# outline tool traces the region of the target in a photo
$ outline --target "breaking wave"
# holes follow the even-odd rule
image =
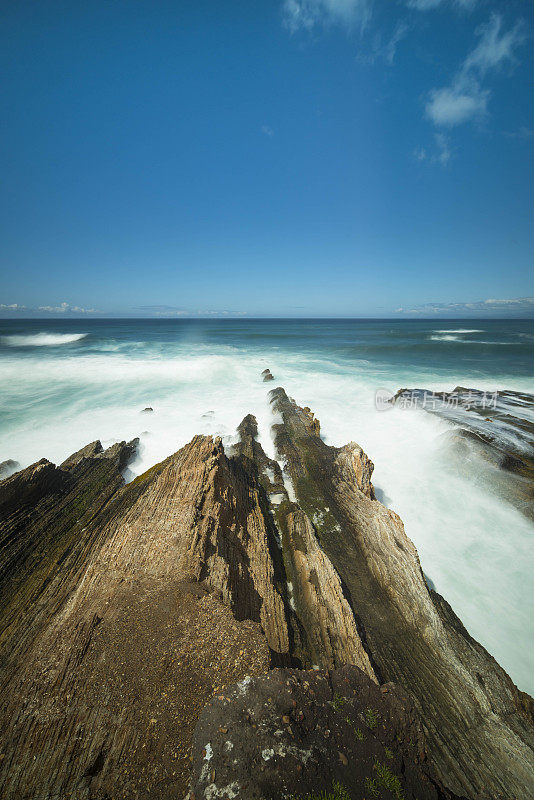
[[[44,332],[31,335],[10,335],[1,337],[2,343],[15,347],[20,346],[55,346],[63,344],[73,343],[86,337],[88,335],[84,333],[63,334],[45,333]]]
[[[259,439],[270,458],[277,458],[272,437],[273,418],[268,393],[273,386],[284,386],[299,404],[314,409],[327,444],[338,447],[354,439],[375,462],[374,483],[381,500],[401,516],[407,533],[419,550],[423,569],[461,618],[469,632],[489,649],[522,688],[532,693],[534,672],[528,642],[533,627],[531,569],[532,523],[500,497],[473,461],[469,475],[447,446],[451,424],[422,410],[393,408],[384,413],[375,409],[376,388],[410,386],[450,391],[455,385],[534,392],[533,381],[514,348],[492,348],[456,331],[437,333],[426,323],[415,327],[417,335],[408,340],[404,325],[385,323],[377,335],[371,325],[350,322],[289,324],[257,321],[206,328],[158,322],[85,323],[91,346],[32,348],[34,344],[64,344],[84,337],[72,332],[19,330],[14,344],[28,347],[0,348],[0,406],[3,412],[0,428],[0,461],[11,457],[24,467],[44,457],[57,464],[88,442],[99,438],[105,448],[121,439],[141,438],[137,458],[130,466],[130,476],[141,474],[199,434],[221,436],[225,447],[233,443],[237,426],[249,412],[258,419]],[[504,341],[510,327],[502,333],[486,324],[487,338]],[[431,335],[457,337],[436,347],[427,339]],[[277,382],[264,384],[259,373],[269,367]],[[534,346],[514,336],[518,352]],[[155,409],[150,414],[140,413],[146,407]],[[469,347],[457,348],[458,339]]]
[[[459,334],[472,333],[476,333],[485,332],[481,329],[447,329],[445,330],[434,330],[433,332],[437,334]]]

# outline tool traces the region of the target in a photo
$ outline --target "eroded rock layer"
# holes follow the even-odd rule
[[[370,481],[372,465],[353,442],[341,448],[327,447],[310,424],[308,410],[299,408],[280,387],[271,392],[273,410],[282,417],[282,423],[274,426],[276,448],[292,481],[299,505],[313,522],[321,546],[340,576],[378,680],[399,682],[413,694],[428,731],[429,748],[441,781],[457,793],[472,797],[534,797],[532,700],[518,690],[509,677],[482,646],[470,637],[446,601],[426,586],[415,547],[406,534],[400,517],[375,500]]]
[[[444,600],[426,587],[415,549],[397,516],[376,501],[371,480],[373,465],[356,443],[333,449],[322,442],[319,422],[308,408],[301,409],[279,388],[270,393],[279,422],[273,428],[279,461],[268,457],[258,440],[256,419],[248,415],[239,426],[237,443],[226,453],[220,440],[198,435],[187,445],[125,486],[123,474],[137,444],[121,442],[104,451],[99,441],[87,445],[57,467],[43,460],[0,482],[0,724],[2,732],[0,795],[11,800],[119,800],[165,800],[185,795],[193,730],[203,705],[227,685],[275,667],[314,667],[322,676],[354,664],[369,696],[378,697],[380,682],[395,680],[411,692],[428,734],[428,750],[437,784],[470,798],[526,798],[532,796],[531,703],[480,645],[471,639]],[[402,755],[406,770],[413,761]],[[367,756],[383,756],[371,748]]]

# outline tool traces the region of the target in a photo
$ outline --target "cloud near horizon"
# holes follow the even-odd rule
[[[225,309],[221,310],[191,310],[165,305],[149,305],[145,306],[139,306],[134,309],[137,311],[147,312],[156,317],[202,317],[207,316],[218,317],[228,317],[245,316],[249,313],[245,311],[234,311]]]
[[[25,312],[31,314],[45,313],[53,315],[78,314],[98,314],[103,313],[93,308],[86,308],[75,305],[74,306],[66,302],[62,302],[56,305],[48,305],[33,307],[29,307],[25,305],[14,303],[8,304],[0,303],[0,312],[9,313],[20,313]]]
[[[414,315],[443,315],[452,314],[456,316],[461,314],[466,316],[484,314],[492,316],[523,316],[534,317],[534,296],[508,299],[490,299],[473,302],[449,303],[429,303],[412,308],[397,308],[394,313]]]

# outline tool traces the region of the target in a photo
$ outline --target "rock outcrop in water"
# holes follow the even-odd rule
[[[408,409],[419,408],[442,417],[454,426],[445,436],[465,476],[484,474],[484,480],[490,483],[494,492],[513,504],[530,519],[534,519],[534,395],[507,390],[491,392],[457,386],[452,392],[434,392],[422,389],[400,389],[391,400],[393,404]]]
[[[186,792],[193,732],[202,708],[213,696],[235,698],[227,713],[237,722],[242,695],[256,708],[273,694],[272,705],[262,710],[261,737],[241,744],[250,775],[246,788],[235,772],[231,750],[217,752],[218,766],[206,785],[202,751],[214,752],[216,731],[207,733],[213,703],[200,720],[194,753],[195,798],[253,798],[271,773],[271,792],[281,788],[262,750],[277,751],[279,734],[269,726],[283,699],[277,688],[284,679],[298,706],[281,727],[284,748],[294,735],[314,754],[295,771],[294,795],[307,791],[317,780],[345,782],[355,798],[364,780],[384,798],[378,779],[383,764],[401,796],[433,797],[526,798],[534,796],[532,700],[520,692],[487,652],[469,636],[446,602],[426,585],[415,550],[397,515],[376,501],[371,480],[373,465],[357,444],[329,448],[320,437],[320,426],[309,409],[300,409],[280,387],[271,393],[277,461],[268,457],[259,443],[254,416],[244,418],[234,450],[226,452],[220,440],[202,435],[125,486],[123,475],[137,442],[117,444],[107,450],[95,441],[56,466],[44,460],[0,482],[1,729],[0,795],[11,800],[22,798],[85,800],[181,798]],[[368,706],[387,726],[358,750],[346,728],[335,730],[331,741],[344,747],[332,761],[333,745],[317,750],[318,734],[309,721],[314,702],[319,726],[331,725],[339,682],[352,730]],[[287,667],[251,684],[245,677],[265,674],[270,667]],[[411,756],[404,737],[411,730],[417,751]],[[225,795],[219,778],[240,784]],[[380,685],[392,681],[404,688],[381,692]],[[238,680],[246,690],[224,691]]]

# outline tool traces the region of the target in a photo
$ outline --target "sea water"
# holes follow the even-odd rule
[[[407,533],[418,548],[424,572],[452,606],[470,632],[497,658],[521,689],[534,692],[532,556],[534,525],[492,490],[492,486],[473,469],[467,476],[446,443],[451,424],[419,409],[376,410],[375,391],[412,387],[451,391],[456,385],[491,390],[504,388],[534,393],[534,325],[533,321],[459,320],[101,320],[0,320],[0,460],[13,459],[25,466],[43,457],[56,463],[95,438],[107,446],[118,440],[140,437],[140,451],[130,470],[138,475],[200,433],[221,436],[226,445],[234,441],[236,427],[248,412],[257,416],[261,442],[269,455],[274,455],[268,391],[279,384],[301,405],[308,405],[320,420],[325,442],[335,445],[358,441],[375,464],[374,482],[379,498],[402,517]],[[276,381],[263,384],[259,372],[269,367]]]

